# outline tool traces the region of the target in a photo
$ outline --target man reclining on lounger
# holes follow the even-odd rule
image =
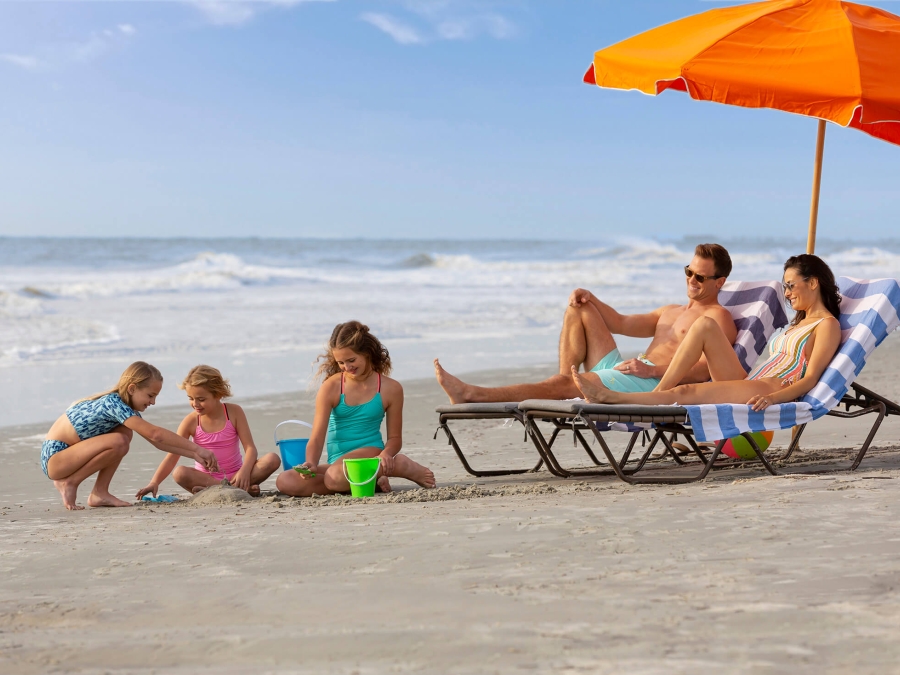
[[[718,293],[733,268],[727,249],[717,244],[699,244],[693,258],[685,268],[688,303],[684,305],[666,305],[646,314],[622,315],[584,289],[577,289],[571,294],[564,318],[559,351],[559,374],[541,382],[489,388],[470,385],[444,371],[437,358],[434,362],[437,380],[453,403],[522,401],[528,399],[568,399],[582,396],[573,381],[571,369],[583,366],[588,379],[595,378],[607,388],[618,392],[647,392],[655,389],[682,341],[695,321],[701,317],[709,317],[716,321],[732,345],[738,333],[730,313],[718,303]],[[634,359],[622,360],[613,334],[653,338],[646,352]],[[701,357],[682,380],[682,384],[708,381],[710,377],[705,357]]]

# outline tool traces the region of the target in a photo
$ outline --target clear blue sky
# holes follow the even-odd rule
[[[816,126],[813,120],[772,111],[746,110],[694,101],[673,91],[656,98],[589,87],[580,80],[595,50],[653,26],[723,4],[688,0],[318,1],[0,1],[0,235],[487,237],[602,239],[605,234],[719,233],[735,236],[806,230]],[[887,237],[897,232],[900,218],[900,148],[829,124],[820,221],[820,236]],[[872,3],[897,12],[900,2]]]

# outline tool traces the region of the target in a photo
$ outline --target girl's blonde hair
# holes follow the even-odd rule
[[[215,398],[220,399],[231,397],[232,394],[228,380],[224,379],[220,371],[217,369],[207,365],[198,365],[191,369],[181,384],[178,385],[180,389],[185,390],[187,386],[201,387],[210,392]]]
[[[128,406],[132,406],[131,396],[127,389],[133,384],[138,388],[142,388],[148,383],[154,381],[163,382],[163,376],[157,368],[143,361],[138,361],[129,365],[120,377],[116,386],[106,391],[81,399],[74,403],[80,403],[84,401],[94,400],[115,392]]]
[[[342,371],[333,356],[333,349],[348,349],[367,357],[373,370],[382,375],[389,375],[392,369],[391,361],[388,350],[384,346],[376,337],[369,332],[369,327],[357,321],[352,321],[336,325],[326,346],[326,352],[318,357],[317,362],[322,361],[316,373],[316,379],[325,379]]]

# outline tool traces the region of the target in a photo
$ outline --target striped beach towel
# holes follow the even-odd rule
[[[749,405],[721,404],[685,406],[696,438],[702,442],[734,437],[744,432],[784,429],[810,422],[825,415],[837,405],[864,366],[870,354],[900,323],[900,285],[896,279],[858,280],[841,276],[837,281],[842,295],[840,323],[842,331],[842,345],[815,387],[799,401],[771,406],[763,411],[754,412]]]
[[[785,312],[781,287],[779,283],[774,281],[750,281],[746,282],[726,282],[719,293],[719,303],[731,313],[738,331],[734,345],[734,349],[745,371],[749,372],[757,359],[765,348],[771,335],[778,329],[787,325],[788,319]]]

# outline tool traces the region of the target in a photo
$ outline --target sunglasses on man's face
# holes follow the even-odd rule
[[[697,282],[702,284],[707,280],[711,279],[715,280],[716,279],[721,278],[721,275],[708,276],[702,275],[691,270],[689,266],[686,265],[684,268],[685,276],[689,279],[693,277],[696,278]]]

